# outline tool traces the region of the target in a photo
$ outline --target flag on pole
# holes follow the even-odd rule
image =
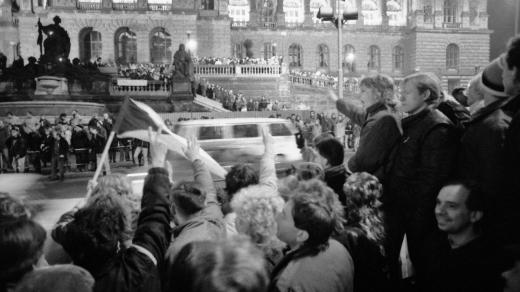
[[[162,130],[159,140],[166,144],[169,149],[185,157],[184,152],[187,146],[187,141],[182,137],[173,133],[165,125],[163,120],[154,110],[144,103],[136,101],[127,96],[121,108],[113,129],[119,138],[135,138],[149,142],[148,128],[151,127],[155,131]],[[200,149],[201,158],[208,168],[209,171],[220,178],[224,178],[227,173],[225,169],[221,166],[205,151]]]

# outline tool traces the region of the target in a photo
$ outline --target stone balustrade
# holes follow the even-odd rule
[[[292,74],[289,77],[290,82],[294,84],[302,85],[320,88],[326,88],[337,89],[337,81],[335,80],[326,79],[318,77],[308,76],[304,76]],[[359,93],[359,78],[344,78],[344,88],[346,92],[355,93]]]
[[[117,84],[117,79],[113,79],[111,84],[109,90],[110,95],[115,96],[169,96],[171,91],[171,84],[160,81],[148,81],[147,85],[143,86],[122,86]]]
[[[251,64],[249,65],[195,65],[195,74],[200,77],[246,77],[244,78],[253,77],[279,77],[281,73],[281,65],[267,65]]]
[[[77,4],[77,8],[83,10],[97,10],[101,9],[101,2],[84,2],[78,1]]]

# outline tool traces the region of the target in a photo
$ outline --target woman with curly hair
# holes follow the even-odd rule
[[[385,253],[384,249],[385,231],[383,223],[383,214],[380,208],[381,204],[379,200],[382,194],[382,186],[377,177],[365,172],[360,173],[355,173],[348,177],[343,187],[346,197],[346,202],[345,213],[346,223],[344,227],[344,231],[336,238],[345,245],[350,252],[353,258],[355,268],[354,279],[354,291],[361,291],[365,292],[378,291],[384,291],[387,289],[388,277],[385,261]]]
[[[398,143],[401,135],[400,124],[399,119],[396,115],[396,106],[398,102],[395,91],[394,81],[389,76],[382,74],[377,74],[362,78],[360,82],[360,98],[363,106],[360,106],[349,100],[344,100],[343,97],[339,97],[333,92],[329,90],[329,95],[336,104],[337,110],[346,116],[355,124],[361,127],[358,147],[355,155],[350,158],[347,165],[351,172],[367,172],[375,175],[382,180],[384,173],[384,166],[389,156],[392,147]]]
[[[276,264],[280,261],[283,256],[283,250],[285,246],[282,242],[278,240],[276,235],[277,231],[276,217],[283,209],[284,205],[284,201],[278,193],[276,189],[263,185],[253,185],[240,190],[234,197],[231,203],[231,207],[236,215],[235,225],[238,232],[249,236],[258,248],[263,251],[266,260],[267,270],[270,273]]]

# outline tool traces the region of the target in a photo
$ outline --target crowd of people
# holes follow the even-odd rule
[[[69,119],[64,112],[52,122],[44,118],[37,118],[29,111],[24,118],[20,118],[9,112],[5,121],[0,120],[0,147],[1,151],[0,164],[0,172],[25,172],[46,173],[45,168],[50,166],[50,180],[63,180],[68,169],[79,172],[95,170],[99,162],[114,122],[111,116],[107,112],[101,116],[97,114],[85,121],[75,109]],[[127,139],[115,137],[110,146],[108,158],[104,165],[104,173],[110,173],[110,165],[117,162],[126,162],[141,166],[148,166],[148,143],[137,139]]]
[[[50,235],[70,261],[60,261],[45,254],[46,231],[34,220],[28,207],[8,194],[0,194],[0,291],[287,291],[314,291],[318,292],[369,291],[486,292],[520,290],[520,207],[518,174],[520,170],[520,37],[510,40],[505,53],[486,66],[457,100],[441,90],[441,82],[434,74],[418,72],[404,77],[398,94],[391,78],[383,73],[365,77],[359,82],[363,107],[329,93],[340,112],[361,128],[357,152],[345,163],[345,151],[323,116],[311,118],[322,133],[299,138],[310,142],[298,142],[304,161],[293,166],[286,176],[278,177],[275,167],[274,139],[266,128],[262,133],[264,150],[258,169],[246,163],[234,165],[227,173],[222,184],[215,184],[202,157],[197,139],[189,138],[184,153],[193,168],[193,180],[179,180],[171,175],[172,166],[165,162],[168,148],[158,140],[158,133],[149,132],[151,166],[145,179],[141,197],[137,197],[125,175],[108,175],[89,183],[85,196],[73,209],[61,216]],[[480,100],[484,104],[472,113],[467,109]]]
[[[118,76],[121,78],[137,79],[144,80],[149,80],[162,81],[166,83],[170,83],[172,76],[172,70],[170,65],[166,64],[160,64],[146,63],[144,64],[132,64],[120,65],[118,68]]]

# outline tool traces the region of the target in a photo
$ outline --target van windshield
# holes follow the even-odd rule
[[[233,131],[235,139],[236,138],[247,138],[258,137],[259,135],[258,126],[255,124],[247,124],[245,125],[237,125],[233,126]]]
[[[273,136],[291,136],[292,134],[288,127],[284,124],[280,123],[274,123],[276,124],[271,124],[269,125],[272,137]]]

